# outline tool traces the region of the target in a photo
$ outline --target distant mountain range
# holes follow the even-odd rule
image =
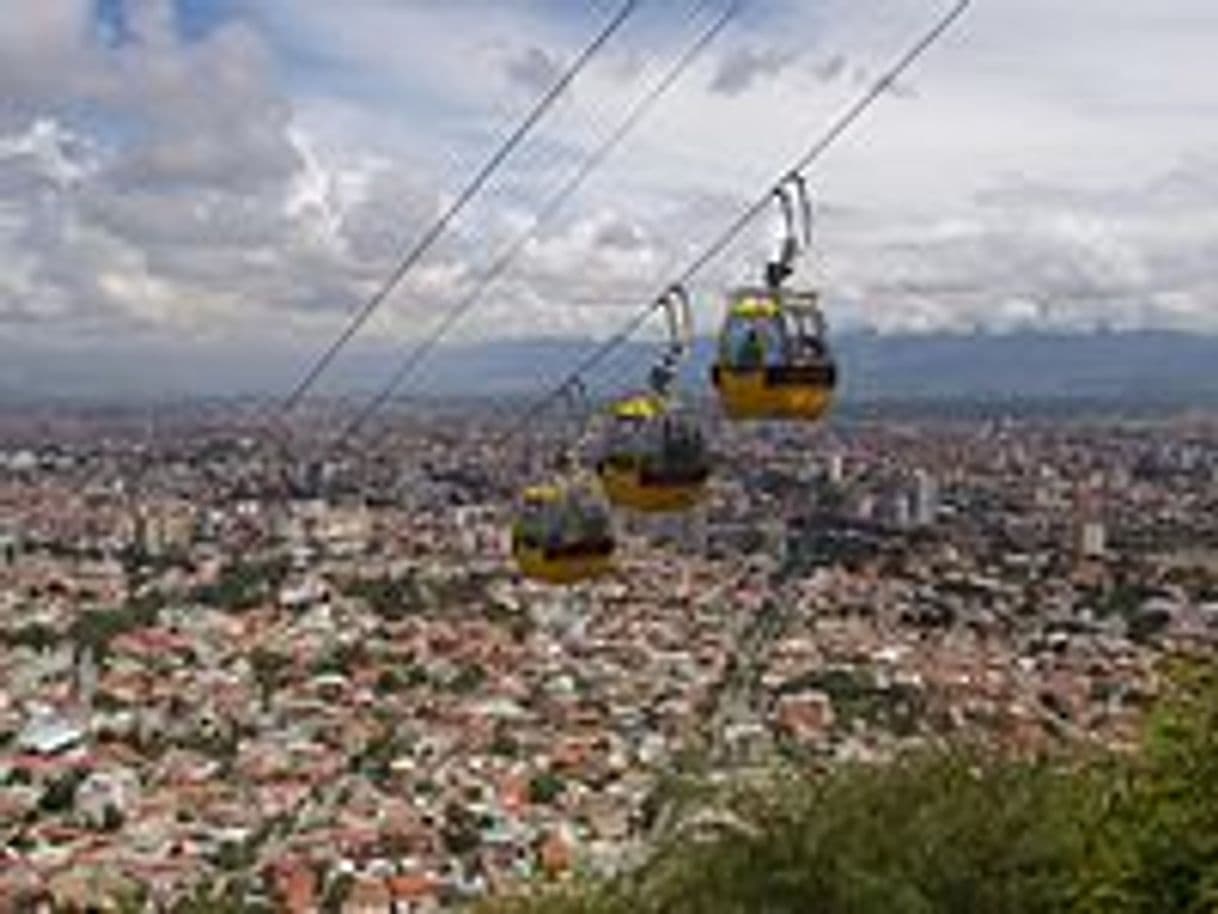
[[[1218,404],[1218,337],[1151,331],[1062,334],[1019,333],[1003,335],[949,334],[908,335],[846,334],[834,341],[842,368],[844,402],[857,404],[889,399],[926,400],[1079,399],[1097,401],[1162,401],[1202,405]],[[314,352],[267,352],[256,347],[188,348],[143,347],[107,342],[87,351],[8,348],[0,365],[0,399],[27,401],[49,398],[96,399],[211,397],[286,391]],[[486,343],[446,350],[421,372],[429,392],[454,395],[522,395],[540,390],[586,356],[592,341],[554,339]],[[394,354],[384,349],[347,354],[324,386],[324,392],[348,394],[371,390],[394,363]],[[614,355],[596,377],[596,389],[615,390],[641,379],[658,346],[633,342]],[[714,351],[714,341],[699,340],[687,369],[689,383],[703,383]]]
[[[842,368],[843,400],[864,401],[883,399],[1164,399],[1218,403],[1218,337],[1162,332],[1111,332],[1090,334],[914,335],[847,334],[835,340],[835,349]],[[442,379],[454,390],[473,391],[465,382],[476,377],[489,388],[513,390],[535,385],[539,376],[553,377],[559,367],[575,365],[587,352],[588,343],[533,341],[525,343],[498,343],[463,351],[449,366]],[[633,344],[597,377],[612,379],[614,365],[640,372],[658,347]],[[714,341],[699,340],[687,370],[688,380],[704,381],[714,355]]]

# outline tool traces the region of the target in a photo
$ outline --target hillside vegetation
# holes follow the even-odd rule
[[[1121,757],[1095,752],[1029,762],[962,748],[927,750],[879,767],[850,766],[820,777],[771,776],[760,786],[735,787],[718,798],[719,806],[740,819],[735,826],[669,841],[643,870],[613,881],[573,883],[486,905],[481,914],[718,914],[1006,914],[1010,912],[1117,914],[1218,911],[1218,663],[1191,663],[1173,666],[1163,700],[1149,720],[1138,752]]]

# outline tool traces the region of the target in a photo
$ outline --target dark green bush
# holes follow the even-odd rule
[[[1051,760],[1018,760],[979,750],[928,749],[879,766],[849,765],[827,775],[784,775],[719,794],[715,804],[727,822],[673,835],[646,867],[620,879],[539,891],[532,896],[489,903],[484,910],[498,914],[857,914],[1102,914],[1187,914],[1218,911],[1218,663],[1192,663],[1173,670],[1166,698],[1150,719],[1140,751],[1129,757],[1085,752]]]

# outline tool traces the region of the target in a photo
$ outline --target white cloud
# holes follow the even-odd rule
[[[24,4],[19,12],[10,9],[8,15],[0,17],[0,86],[5,87],[0,99],[0,126],[17,117],[26,115],[34,107],[61,101],[87,86],[92,62],[86,47],[92,4],[89,0],[41,0]]]
[[[775,48],[760,50],[749,48],[738,48],[721,59],[710,85],[711,91],[731,95],[737,95],[746,92],[760,80],[777,77],[797,61],[797,55],[785,53]],[[834,67],[826,65],[825,73],[834,73]],[[841,58],[834,58],[832,63]]]
[[[291,102],[276,89],[265,42],[244,23],[227,24],[199,43],[185,44],[174,35],[169,0],[144,0],[128,9],[134,40],[115,50],[83,48],[95,78],[80,99],[92,104],[103,129],[91,136],[56,109],[0,138],[0,249],[13,267],[0,290],[0,316],[25,336],[30,314],[75,319],[82,333],[108,322],[108,331],[159,327],[166,333],[240,338],[262,326],[289,335],[295,322],[333,326],[386,270],[403,241],[434,213],[438,194],[421,179],[409,181],[387,163],[353,150],[340,161],[315,155],[307,136],[294,128]],[[59,322],[38,328],[46,334],[59,335],[66,329]]]
[[[938,328],[966,329],[975,325],[1006,329],[1014,325],[1082,329],[1104,325],[1114,327],[1161,327],[1218,332],[1218,309],[1213,308],[1218,281],[1214,257],[1218,252],[1218,193],[1209,164],[1197,159],[1138,184],[1083,191],[1067,186],[1016,181],[980,198],[968,217],[949,222],[926,213],[924,220],[873,232],[867,215],[854,213],[826,231],[837,235],[841,247],[830,257],[832,278],[841,284],[847,317],[894,329],[919,326],[933,313]]]

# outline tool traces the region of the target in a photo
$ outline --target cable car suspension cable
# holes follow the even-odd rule
[[[639,0],[627,0],[564,74],[538,102],[512,134],[486,163],[440,217],[416,243],[397,265],[388,278],[356,313],[336,339],[312,365],[281,405],[281,415],[292,411],[300,402],[346,345],[383,304],[390,294],[431,248],[461,211],[469,204],[508,157],[529,135],[549,110],[566,92],[574,81],[636,10]]]

